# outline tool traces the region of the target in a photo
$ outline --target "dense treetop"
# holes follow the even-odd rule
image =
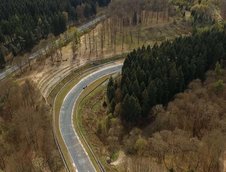
[[[106,6],[111,0],[46,0],[1,0],[0,7],[0,39],[1,51],[5,52],[6,51],[11,52],[15,55],[24,50],[28,50],[33,47],[34,44],[41,39],[45,38],[51,33],[58,35],[66,30],[66,26],[67,22],[75,22],[81,19],[90,17],[96,14],[96,9],[97,5],[102,6]]]
[[[137,49],[129,54],[124,63],[122,70],[122,78],[120,83],[115,83],[111,80],[108,85],[108,98],[111,105],[111,111],[114,112],[115,108],[120,106],[121,110],[120,110],[123,121],[131,125],[136,125],[143,122],[148,117],[152,117],[149,109],[158,104],[166,104],[173,98],[175,94],[184,91],[188,83],[194,79],[199,78],[203,80],[205,79],[205,72],[212,67],[219,61],[225,57],[226,45],[226,38],[225,33],[214,30],[201,33],[186,37],[181,37],[172,42],[167,41],[159,45],[155,45],[152,49],[150,46]]]

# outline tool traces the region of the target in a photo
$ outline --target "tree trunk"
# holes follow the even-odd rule
[[[110,24],[111,20],[110,18],[107,24],[108,24],[108,48],[110,46],[110,42],[111,34],[111,29]]]
[[[157,21],[156,21],[158,25],[159,15],[159,11],[157,9]]]
[[[85,37],[85,52],[87,49],[87,45],[86,34],[85,35],[84,39]]]
[[[131,30],[130,32],[130,36],[131,44],[133,44],[133,35]]]
[[[93,41],[93,51],[95,48],[95,35],[94,30],[95,30],[94,28],[92,33]]]
[[[114,54],[116,54],[116,48],[117,44],[116,46],[117,36],[117,30],[115,30],[114,37]]]
[[[138,46],[140,46],[140,26],[138,26],[138,34],[137,32],[138,36]]]
[[[105,35],[104,30],[104,26],[102,26],[101,31],[100,39],[101,51],[101,55],[103,55],[104,43],[104,33]]]
[[[89,43],[90,55],[92,50],[91,43],[91,37],[89,32]]]
[[[124,35],[125,37],[124,32],[124,20],[122,19],[121,27],[122,29],[122,47],[121,48],[123,49],[121,49],[123,53],[124,47]]]
[[[3,171],[5,168],[5,161],[3,157],[4,156],[0,156],[0,167]]]
[[[95,46],[96,54],[96,58],[98,58],[98,42],[96,38],[95,41]]]

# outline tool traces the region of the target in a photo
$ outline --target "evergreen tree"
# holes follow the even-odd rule
[[[220,77],[222,74],[222,70],[221,66],[219,62],[217,62],[215,66],[215,73],[217,77]]]
[[[112,77],[110,77],[107,87],[107,97],[109,102],[112,102],[113,97],[114,99],[115,91],[114,82]]]
[[[150,109],[149,101],[149,97],[147,89],[145,89],[142,93],[142,101],[143,99],[142,106],[142,113],[143,117],[147,117],[148,112]]]
[[[5,59],[3,54],[0,50],[0,68],[3,68],[5,65]]]
[[[140,118],[141,110],[141,109],[138,99],[133,96],[130,96],[127,94],[124,99],[122,105],[122,111],[123,109],[122,114],[123,116],[122,117],[126,122],[126,123],[134,125]]]
[[[107,6],[111,1],[112,0],[98,0],[98,5],[101,7]]]
[[[121,84],[117,87],[121,89],[122,97],[120,101],[114,104],[122,103],[122,118],[123,120],[133,124],[139,124],[140,119],[144,119],[149,115],[148,113],[152,107],[158,104],[166,105],[177,93],[182,92],[191,81],[198,78],[204,81],[205,77],[205,72],[216,65],[215,71],[218,76],[220,72],[219,63],[215,64],[218,61],[225,58],[226,42],[226,34],[223,32],[214,29],[209,31],[195,34],[188,37],[181,37],[176,39],[172,42],[167,41],[159,45],[155,44],[152,49],[149,45],[147,48],[143,47],[133,51],[129,54],[124,63],[122,70],[122,75]],[[114,89],[110,86],[108,86],[108,96],[111,100],[114,96]],[[223,84],[219,81],[216,85],[217,92],[222,89]],[[142,110],[138,110],[141,108],[142,106]]]
[[[176,64],[174,63],[173,62],[170,66],[169,73],[169,82],[168,80],[169,84],[169,90],[171,94],[170,96],[174,95],[177,91],[178,90],[177,86],[178,80],[178,73],[176,68]]]
[[[16,55],[18,53],[24,50],[29,50],[40,40],[48,37],[48,34],[52,33],[57,36],[66,30],[67,22],[67,18],[71,22],[78,20],[78,16],[76,8],[85,4],[85,9],[83,9],[84,17],[90,17],[96,15],[96,7],[98,0],[47,0],[1,0],[0,7],[0,41],[3,45],[3,46]],[[102,0],[100,3],[101,6],[107,6],[110,0]]]

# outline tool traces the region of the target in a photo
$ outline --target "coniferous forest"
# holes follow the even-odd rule
[[[40,40],[47,37],[51,33],[58,35],[66,30],[66,26],[68,22],[75,22],[83,18],[88,18],[96,14],[96,9],[98,5],[102,7],[107,5],[111,0],[47,0],[1,0],[0,7],[0,43],[1,47],[0,58],[0,63],[3,64],[4,62],[3,55],[7,52],[11,52],[15,55],[24,50],[29,50]]]
[[[126,59],[123,66],[122,73],[121,83],[118,83],[111,78],[108,84],[107,94],[109,102],[111,106],[110,111],[114,113],[115,108],[120,106],[121,118],[124,123],[130,126],[142,124],[147,119],[153,119],[151,112],[152,107],[159,104],[166,105],[176,94],[185,90],[187,85],[193,80],[198,78],[205,81],[205,75],[206,71],[214,67],[217,62],[221,62],[225,58],[226,44],[226,33],[215,30],[208,31],[187,37],[182,37],[178,38],[172,42],[167,41],[159,45],[155,45],[152,49],[150,46],[137,49],[130,53]]]

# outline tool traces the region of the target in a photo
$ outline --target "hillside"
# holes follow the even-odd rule
[[[86,98],[81,107],[83,116],[83,127],[88,139],[93,145],[95,151],[102,158],[110,157],[114,162],[122,151],[126,154],[118,163],[111,163],[116,171],[124,172],[128,171],[133,172],[141,171],[172,172],[185,172],[189,171],[202,172],[210,171],[211,172],[217,172],[222,170],[222,168],[226,169],[226,165],[222,166],[222,159],[225,149],[225,123],[226,119],[225,115],[226,91],[225,87],[226,79],[225,80],[226,73],[225,69],[216,67],[217,70],[211,70],[206,73],[206,79],[203,83],[201,80],[193,80],[188,86],[186,90],[182,93],[176,94],[174,100],[170,101],[167,106],[156,106],[153,110],[155,117],[152,123],[140,128],[134,128],[129,131],[125,129],[120,120],[115,114],[108,114],[108,109],[104,106],[106,90],[106,86],[103,85],[96,89],[90,96]],[[197,133],[197,137],[192,134]],[[120,77],[115,78],[120,79]]]
[[[108,85],[108,91],[107,93],[109,102],[111,105],[110,113],[114,113],[116,107],[121,107],[121,111],[120,115],[123,121],[128,127],[136,125],[143,125],[145,121],[154,119],[149,109],[158,104],[162,104],[165,105],[173,98],[175,94],[181,92],[186,88],[187,84],[194,79],[198,78],[204,81],[205,79],[205,72],[215,65],[217,61],[225,59],[225,53],[226,49],[225,44],[225,33],[213,30],[198,34],[188,37],[181,37],[172,42],[167,41],[158,46],[156,45],[152,48],[149,46],[140,48],[130,53],[124,63],[122,70],[122,78],[120,83],[110,81]]]
[[[26,51],[30,50],[33,46],[41,40],[47,38],[49,34],[58,35],[66,30],[68,23],[75,23],[91,17],[95,15],[97,11],[97,6],[106,6],[111,1],[95,0],[86,0],[82,1],[78,0],[47,0],[2,0],[0,4],[0,65],[4,64],[3,56],[11,52],[15,56],[22,51]]]
[[[52,131],[51,114],[50,107],[46,105],[39,91],[32,82],[27,80],[22,82],[17,82],[10,80],[0,82],[0,171],[10,172],[15,171],[21,172],[42,171],[52,171],[56,172],[64,170],[64,165],[55,143]]]
[[[222,170],[222,157],[225,150],[225,106],[225,78],[226,74],[223,68],[225,55],[225,33],[217,30],[213,30],[203,33],[195,34],[191,36],[178,38],[171,42],[163,42],[160,46],[156,45],[152,48],[148,47],[144,47],[134,51],[128,55],[123,67],[122,74],[110,79],[106,91],[106,84],[102,85],[95,89],[82,103],[81,108],[82,128],[87,138],[100,158],[109,161],[114,168],[110,171],[128,171],[132,172],[153,170],[160,171],[176,171],[217,172]],[[219,50],[219,44],[222,44],[223,49]],[[114,162],[119,157],[119,161]],[[123,157],[121,152],[125,153]]]
[[[87,94],[78,105],[77,117],[73,118],[84,135],[79,144],[83,144],[84,137],[95,153],[99,162],[110,172],[207,172],[221,172],[223,155],[225,151],[226,121],[226,91],[225,87],[226,79],[226,25],[222,20],[225,16],[226,3],[221,0],[92,0],[1,0],[0,7],[0,70],[6,77],[0,84],[0,171],[9,172],[51,171],[56,172],[66,171],[64,165],[54,140],[52,125],[53,101],[61,87],[69,80],[73,81],[69,85],[76,83],[84,76],[83,72],[92,73],[94,68],[105,63],[111,59],[125,58],[121,73],[113,76],[104,81],[98,80],[94,85],[101,81],[98,87],[89,83],[83,88]],[[59,145],[63,150],[65,160],[69,166],[74,164],[69,161],[68,150],[75,146],[71,143],[65,146],[60,137]],[[56,128],[60,135],[58,116],[56,116]],[[18,67],[16,72],[8,73],[9,69]],[[60,93],[59,102],[65,98]],[[101,14],[108,17],[97,17]],[[57,104],[58,111],[62,108]],[[73,126],[77,133],[77,126]]]

